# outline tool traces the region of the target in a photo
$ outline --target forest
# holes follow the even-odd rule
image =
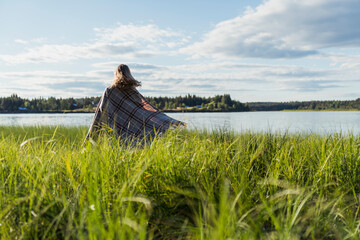
[[[255,102],[247,103],[248,107],[253,111],[272,111],[295,110],[313,111],[330,110],[360,110],[360,97],[355,100],[348,100],[342,101],[338,100],[330,101],[305,101],[283,102]]]
[[[184,96],[170,97],[147,97],[148,101],[157,108],[162,111],[169,112],[183,111],[196,112],[231,112],[254,111],[272,111],[295,110],[313,111],[330,110],[360,110],[360,99],[342,101],[338,100],[328,101],[305,101],[283,102],[251,102],[243,103],[239,101],[231,99],[230,94],[218,95],[211,97],[202,97],[188,94]],[[8,97],[0,97],[0,113],[7,113],[30,112],[34,113],[43,112],[93,112],[95,109],[100,99],[100,96],[95,97],[73,98],[57,98],[53,97],[45,98],[38,98],[28,99],[19,97],[16,93]]]
[[[66,111],[73,112],[90,112],[94,111],[101,97],[69,98],[54,98],[56,97],[43,98],[25,99],[20,97],[16,94],[13,94],[9,97],[0,97],[0,112],[4,113],[23,112],[62,112]],[[231,111],[250,111],[248,106],[238,101],[232,100],[229,94],[219,95],[212,97],[200,97],[189,94],[185,96],[171,97],[147,97],[147,100],[155,107],[162,111],[220,111],[224,112]]]
[[[159,109],[163,111],[181,111],[185,110],[190,111],[213,111],[230,112],[234,111],[237,112],[246,111],[250,111],[250,109],[247,105],[235,100],[232,100],[229,94],[219,95],[212,97],[201,97],[194,95],[189,94],[185,96],[169,97],[147,97],[148,101],[153,105]]]
[[[17,94],[13,94],[9,97],[0,97],[0,112],[10,113],[15,112],[57,112],[70,111],[78,109],[81,109],[85,111],[93,111],[100,99],[100,97],[88,97],[75,99],[73,98],[57,98],[53,97],[45,98],[40,97],[40,98],[27,99],[19,97]]]

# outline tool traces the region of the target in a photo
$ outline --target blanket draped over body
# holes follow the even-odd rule
[[[121,89],[117,87],[107,87],[104,92],[97,107],[93,120],[88,133],[86,139],[98,134],[101,129],[113,130],[118,137],[125,141],[135,139],[140,141],[146,138],[152,137],[156,134],[164,132],[174,126],[185,126],[185,123],[174,119],[161,112],[147,101],[135,88],[127,89]]]

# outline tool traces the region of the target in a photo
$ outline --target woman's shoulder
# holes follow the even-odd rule
[[[111,93],[112,92],[117,90],[117,88],[112,86],[109,86],[105,88],[104,93],[105,95],[109,96]]]
[[[109,88],[108,86],[107,88],[105,88],[102,94],[102,96],[107,95],[108,94],[110,89]]]
[[[112,89],[110,86],[108,87],[106,87],[103,92],[101,96],[101,98],[105,99],[109,97],[111,95]]]
[[[109,86],[105,88],[104,92],[108,92],[115,87]]]
[[[132,95],[131,91],[130,91],[127,89],[122,89],[117,87],[111,86],[110,86],[106,88],[104,92],[104,95],[108,97],[117,97],[126,96],[130,94],[131,95]]]
[[[103,95],[107,96],[108,97],[113,96],[111,95],[118,96],[128,96],[126,97],[137,96],[138,98],[139,94],[141,97],[141,95],[138,90],[134,87],[128,88],[122,88],[111,86],[107,86],[109,87],[105,88]]]

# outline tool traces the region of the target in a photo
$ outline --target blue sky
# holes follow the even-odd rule
[[[146,96],[173,96],[191,94],[206,96],[228,93],[235,99],[245,102],[256,101],[337,100],[355,99],[360,97],[360,14],[360,2],[356,0],[290,0],[244,1],[234,0],[222,1],[113,1],[45,1],[35,0],[29,1],[0,1],[0,96],[8,96],[15,92],[22,97],[79,97],[100,95],[106,86],[111,83],[116,66],[121,63],[129,64],[133,74],[143,85],[139,90]]]

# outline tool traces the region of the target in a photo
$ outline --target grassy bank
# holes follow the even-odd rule
[[[261,134],[246,133],[238,134],[223,132],[210,133],[193,131],[170,132],[142,147],[134,148],[104,139],[93,146],[89,143],[81,145],[87,129],[83,128],[22,127],[0,127],[0,239],[149,239],[270,239],[355,239],[359,237],[360,217],[360,136],[343,135]]]

